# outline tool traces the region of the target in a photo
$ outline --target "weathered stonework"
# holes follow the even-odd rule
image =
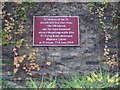
[[[103,56],[103,52],[104,44],[103,46],[104,41],[103,34],[101,28],[98,28],[99,24],[98,18],[95,16],[90,14],[88,7],[86,3],[78,3],[80,2],[74,3],[76,2],[70,3],[53,3],[49,4],[49,3],[42,2],[40,3],[36,3],[36,6],[28,10],[26,14],[27,14],[27,21],[24,26],[26,30],[26,32],[20,36],[18,37],[16,35],[16,38],[24,38],[24,39],[28,40],[29,46],[28,50],[24,48],[24,46],[20,49],[18,51],[20,55],[27,54],[28,56],[31,50],[35,50],[36,52],[36,57],[37,65],[38,63],[41,67],[41,70],[39,71],[32,71],[32,72],[41,74],[50,73],[52,74],[62,72],[65,74],[69,75],[77,73],[88,73],[93,70],[103,66],[102,60],[104,59]],[[33,39],[32,31],[33,29],[33,16],[79,16],[79,21],[80,41],[80,46],[56,46],[46,47],[34,46],[32,45]],[[15,46],[11,46],[11,49],[8,45],[7,47],[5,46],[4,55],[5,53],[9,53],[9,55],[12,56],[10,59],[15,56],[10,55],[12,54],[12,48]],[[111,51],[117,52],[116,46],[115,42],[110,46],[113,50]],[[45,62],[50,62],[51,64],[50,66],[45,64],[47,63]],[[5,52],[6,48],[8,51]],[[116,5],[112,4],[110,4],[114,6]],[[116,9],[116,7],[112,8],[115,9]],[[106,65],[105,68],[106,69],[107,69]],[[37,7],[38,4],[39,7]]]

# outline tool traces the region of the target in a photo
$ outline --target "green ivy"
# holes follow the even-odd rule
[[[12,41],[7,42],[4,44],[20,44],[25,43],[29,40],[24,40],[20,39],[22,40]]]

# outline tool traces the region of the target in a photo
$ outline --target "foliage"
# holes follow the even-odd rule
[[[3,45],[6,40],[7,34],[6,32],[0,32],[0,43],[3,43]]]
[[[28,9],[32,8],[33,5],[35,5],[34,2],[21,2],[23,3],[18,3],[18,5],[16,7],[16,12],[15,10],[16,15],[15,15],[17,18],[22,17],[20,18],[22,22],[26,22],[27,21],[26,14]]]
[[[22,56],[18,56],[14,57],[14,67],[15,65],[13,72],[13,74],[17,73],[19,68],[21,65],[21,64],[26,57],[26,55],[24,53]]]
[[[119,82],[120,80],[119,74],[117,72],[115,75],[111,75],[113,74],[106,71],[100,70],[101,71],[91,72],[89,75],[85,75],[80,78],[80,76],[75,75],[73,76],[68,77],[70,78],[66,77],[63,77],[62,75],[62,79],[61,77],[59,82],[55,82],[57,81],[56,78],[55,76],[55,78],[51,77],[49,79],[43,76],[41,82],[37,84],[37,81],[33,80],[32,78],[28,78],[26,84],[27,82],[27,86],[30,88],[38,89],[39,88],[58,88],[56,87],[61,88],[117,88],[120,84]]]
[[[22,5],[27,7],[28,8],[32,8],[35,4],[35,2],[22,2]]]
[[[27,83],[29,89],[30,88],[38,88],[38,87],[35,82],[32,78],[29,78],[26,83]]]
[[[108,7],[108,5],[111,3],[108,1],[104,2],[102,2],[102,4],[106,10]]]
[[[0,36],[2,39],[2,41],[0,42],[5,41],[7,33],[5,32],[0,32]]]
[[[7,33],[5,32],[1,32],[0,34],[0,38],[1,36],[2,38],[1,42],[4,44],[19,44],[26,43],[28,41],[23,39],[22,39],[15,41],[6,41],[6,39]]]
[[[24,64],[23,68],[28,75],[32,76],[31,70],[35,70],[39,71],[40,70],[40,66],[37,64],[35,54],[36,56],[36,51],[34,50],[32,50],[29,55],[28,59],[29,63],[25,64]]]
[[[109,23],[109,26],[108,24],[105,19],[106,19],[107,15],[106,14],[107,9],[110,5],[110,2],[108,1],[104,1],[106,2],[93,2],[95,3],[92,2],[88,3],[89,10],[91,13],[92,14],[97,14],[98,15],[98,19],[100,23],[99,27],[101,27],[99,28],[103,30],[102,31],[104,34],[104,40],[105,38],[104,42],[105,40],[104,47],[104,52],[103,53],[105,62],[110,68],[114,70],[115,69],[119,66],[118,65],[116,58],[117,60],[117,54],[116,53],[111,55],[111,52],[109,46],[109,40],[114,36],[108,31],[117,29],[117,25],[113,26],[112,23]],[[111,12],[113,13],[112,16],[111,20],[112,22],[113,20],[112,17],[113,18],[118,15],[115,14],[115,11]],[[100,7],[98,7],[94,10],[95,4],[96,4]],[[90,1],[92,0],[88,0]]]
[[[118,72],[116,75],[112,76],[111,75],[110,73],[106,72],[100,70],[100,72],[93,72],[89,75],[83,76],[81,79],[77,76],[72,76],[69,78],[64,78],[62,79],[60,85],[59,83],[60,88],[101,88],[116,87],[118,85],[119,85],[120,78],[118,76]]]
[[[8,78],[0,76],[0,79],[1,83],[0,88],[5,89],[14,90],[14,89],[8,82]]]
[[[26,41],[28,40],[24,40],[21,39],[16,41],[11,41],[4,43],[7,44],[20,44],[28,42]]]
[[[39,85],[37,85],[36,81],[31,78],[28,78],[26,84],[27,82],[28,88],[35,88],[33,89],[42,88],[55,88],[57,84],[56,81],[56,76],[54,80],[53,81],[53,77],[50,77],[48,81],[44,76],[43,76],[41,81]]]

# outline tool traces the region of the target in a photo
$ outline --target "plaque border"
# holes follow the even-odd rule
[[[62,47],[67,46],[80,46],[80,35],[79,22],[79,16],[33,16],[33,30],[32,28],[33,34],[33,45],[31,46],[64,46]],[[34,21],[35,23],[34,18],[36,17],[77,17],[78,21],[78,44],[76,45],[35,45],[34,42],[34,23],[35,25]]]

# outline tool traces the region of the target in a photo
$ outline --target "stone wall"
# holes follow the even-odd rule
[[[104,59],[103,55],[104,43],[104,33],[103,33],[101,28],[99,28],[100,24],[98,19],[98,15],[95,15],[93,14],[89,11],[87,3],[74,2],[70,3],[52,3],[43,2],[39,3],[36,3],[33,7],[28,9],[26,14],[27,20],[24,26],[25,31],[20,35],[15,35],[14,33],[14,39],[12,40],[16,40],[24,38],[24,39],[28,40],[28,48],[25,48],[25,45],[22,46],[22,48],[18,49],[19,56],[20,55],[26,54],[28,58],[30,53],[33,50],[37,51],[36,52],[35,57],[38,65],[40,65],[40,71],[31,71],[34,73],[44,74],[49,73],[53,74],[56,73],[63,73],[69,75],[71,75],[77,73],[88,73],[91,71],[100,67],[103,67],[104,69],[108,69],[109,67],[103,64]],[[79,23],[80,39],[80,46],[56,46],[46,47],[34,46],[32,45],[33,39],[32,31],[33,29],[33,16],[79,16]],[[14,45],[5,45],[7,46],[3,46],[3,60],[10,60],[6,62],[10,64],[14,57],[12,49],[16,46]],[[110,13],[115,10],[117,10],[117,3],[111,3],[109,7],[111,11],[106,12],[106,22],[110,22],[112,21],[108,18],[112,16],[111,15]],[[110,43],[112,51],[112,53],[116,53],[117,51],[117,43],[116,38],[113,38]],[[94,10],[98,7],[96,6],[93,10]],[[9,65],[12,67],[13,63]],[[17,31],[17,29],[13,29],[16,31]],[[14,7],[14,3],[12,3],[13,5]],[[13,8],[11,7],[7,6],[10,8]],[[8,9],[7,7],[4,9]],[[8,4],[9,6],[9,3],[5,3]],[[9,70],[9,68],[6,69]]]

